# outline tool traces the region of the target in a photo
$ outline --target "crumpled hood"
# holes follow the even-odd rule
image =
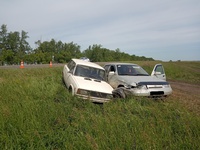
[[[119,80],[126,83],[130,85],[136,86],[139,82],[150,82],[148,83],[153,82],[151,83],[156,82],[162,82],[166,83],[166,81],[165,81],[153,76],[121,76],[123,77],[119,77]]]
[[[113,89],[107,82],[93,79],[92,78],[88,78],[76,76],[75,75],[74,79],[76,83],[78,88],[92,91],[97,91],[99,92],[112,94]]]

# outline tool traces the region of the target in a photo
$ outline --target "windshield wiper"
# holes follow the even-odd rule
[[[101,82],[101,80],[95,79],[94,80],[94,81],[99,82]]]
[[[86,80],[90,80],[91,82],[92,79],[88,77],[83,78]]]
[[[147,74],[134,74],[137,76],[150,76]]]
[[[133,76],[135,74],[118,74],[121,75]]]

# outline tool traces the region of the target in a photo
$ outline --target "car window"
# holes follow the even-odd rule
[[[76,65],[74,61],[71,60],[67,65],[68,69],[69,67],[70,72],[73,71],[73,70],[75,66]]]
[[[79,76],[91,78],[99,80],[101,80],[105,81],[105,71],[102,69],[92,67],[81,65],[77,65],[75,70],[75,74],[73,75]]]
[[[144,69],[137,65],[128,65],[124,64],[126,65],[122,64],[124,65],[117,65],[117,69],[118,75],[122,75],[137,76],[148,76],[148,74]]]
[[[115,66],[110,66],[110,70],[108,71],[115,72],[116,71]]]
[[[164,70],[162,66],[163,65],[157,65],[155,69],[156,72],[161,72],[161,74],[164,74]]]

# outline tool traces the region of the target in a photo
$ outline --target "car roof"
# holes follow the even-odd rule
[[[111,63],[106,63],[105,66],[108,65],[136,65],[139,66],[137,64],[131,63],[126,63],[118,62],[115,62]]]
[[[92,62],[87,61],[80,59],[72,59],[76,64],[83,65],[87,66],[92,67],[98,68],[104,70],[104,68],[97,64]]]

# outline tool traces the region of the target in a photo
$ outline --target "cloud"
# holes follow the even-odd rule
[[[27,0],[19,0],[17,1],[11,0],[1,2],[0,19],[3,24],[7,24],[8,30],[15,31],[25,30],[28,34],[30,38],[29,41],[32,46],[34,46],[34,42],[41,39],[44,40],[49,40],[53,38],[65,42],[69,42],[73,41],[81,46],[82,50],[86,49],[89,45],[96,44],[100,44],[109,49],[115,49],[119,48],[122,51],[132,54],[147,56],[150,56],[156,59],[168,60],[172,59],[183,59],[187,60],[192,59],[196,60],[200,58],[200,51],[196,50],[200,48],[200,0],[183,0],[179,1],[169,0],[152,0],[151,2],[146,0],[103,0],[99,1],[89,0],[60,0],[56,1],[52,0],[45,0],[41,1],[37,0],[33,1]],[[177,56],[172,58],[172,55],[166,52],[172,51]],[[191,55],[191,50],[197,55]],[[183,55],[179,53],[183,51]],[[185,50],[186,47],[189,50]]]

